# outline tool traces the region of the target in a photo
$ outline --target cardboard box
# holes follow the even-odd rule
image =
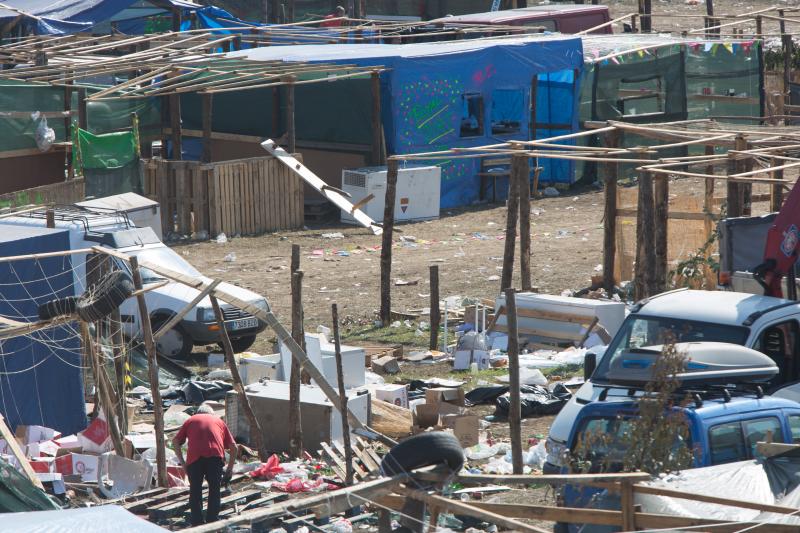
[[[389,384],[376,386],[374,390],[376,398],[400,407],[408,408],[408,389],[407,385]]]
[[[137,452],[139,453],[148,449],[156,447],[156,439],[155,434],[131,434],[125,436],[123,442],[124,453],[127,458],[133,458]]]
[[[415,428],[425,428],[437,426],[439,421],[439,413],[437,405],[429,404],[423,404],[417,405],[413,412],[413,423]]]
[[[97,476],[98,470],[99,457],[95,455],[83,454],[74,454],[72,456],[72,463],[73,473],[81,476],[81,480],[84,482],[97,482],[98,480]]]
[[[465,395],[463,389],[459,387],[457,388],[440,387],[428,389],[425,392],[426,404],[432,404],[447,403],[458,406],[465,406]]]
[[[24,426],[26,425],[20,425],[16,427],[15,436],[24,444],[36,443],[51,440],[61,436],[61,434],[53,429],[42,426],[34,425]]]
[[[54,471],[55,459],[50,457],[37,457],[30,460],[30,464],[33,471],[37,473],[50,473]]]
[[[463,448],[470,447],[479,444],[479,419],[477,415],[463,414],[455,414],[451,415],[443,415],[441,419],[443,427],[452,429],[454,434]]]

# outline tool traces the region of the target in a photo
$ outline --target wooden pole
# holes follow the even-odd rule
[[[635,510],[634,505],[633,482],[629,481],[622,481],[620,484],[620,488],[622,520],[622,531],[635,531],[636,527],[635,522]]]
[[[286,84],[287,97],[286,116],[286,123],[287,145],[288,151],[291,155],[296,153],[296,141],[295,104],[295,91],[294,76],[289,76],[285,78]]]
[[[389,326],[391,319],[391,279],[392,243],[397,181],[399,169],[399,161],[395,159],[389,159],[388,163],[387,182],[384,211],[381,257],[381,299],[380,318],[384,327]]]
[[[178,161],[182,160],[182,137],[181,114],[181,107],[180,94],[171,94],[169,97],[169,109],[171,130],[172,152],[172,160]]]
[[[300,269],[300,245],[296,244],[292,244],[291,253],[290,272],[292,274]]]
[[[353,457],[353,451],[351,446],[350,429],[346,414],[347,410],[348,398],[345,390],[339,328],[338,307],[334,302],[331,307],[332,315],[336,369],[337,374],[338,388],[340,403],[340,411],[342,423],[344,454],[346,469],[346,476],[344,481],[347,486],[352,485],[354,476]]]
[[[513,473],[519,475],[523,473],[521,432],[520,378],[519,371],[519,353],[517,319],[515,292],[514,288],[505,288],[505,301],[508,335],[508,351],[509,381],[510,399],[509,414],[510,436],[512,448],[512,455]]]
[[[637,214],[637,241],[634,288],[635,299],[639,300],[652,294],[655,257],[654,256],[654,221],[653,180],[651,172],[643,171],[640,174],[639,184]]]
[[[202,105],[202,127],[203,129],[202,152],[201,162],[207,163],[212,161],[212,133],[213,93],[201,93]]]
[[[115,378],[117,394],[119,398],[118,409],[118,415],[120,427],[124,433],[129,433],[126,394],[126,368],[127,352],[123,350],[123,345],[124,341],[122,331],[122,323],[119,308],[116,308],[109,316],[111,332],[112,351],[114,359]]]
[[[438,265],[432,265],[429,267],[430,289],[430,337],[429,348],[432,350],[438,350],[438,344],[439,330],[441,319],[440,303],[439,280],[439,272]]]
[[[302,457],[303,443],[303,438],[300,403],[301,379],[302,367],[296,359],[292,358],[291,369],[289,378],[290,386],[289,409],[289,452],[292,457],[297,458]],[[300,269],[291,273],[292,313],[292,337],[299,346],[305,351],[305,335],[303,321],[302,294],[302,283],[303,273]]]
[[[617,188],[618,164],[613,162],[605,162],[604,167],[605,171],[603,176],[604,182],[605,205],[604,209],[603,266],[603,286],[610,297],[615,285],[614,273],[615,267],[616,244],[617,200]],[[620,133],[616,130],[608,133],[606,137],[606,146],[611,149],[618,148],[619,144]]]
[[[115,407],[110,397],[108,389],[108,381],[102,361],[98,358],[94,343],[89,331],[89,326],[87,322],[81,321],[80,324],[82,340],[87,357],[92,363],[91,365],[95,373],[94,378],[96,387],[98,392],[97,396],[101,404],[105,418],[116,454],[124,458],[124,449],[121,436],[120,431],[115,414]]]
[[[263,462],[267,461],[269,456],[264,441],[261,425],[254,412],[246,393],[239,371],[234,352],[225,324],[224,317],[216,297],[212,293],[209,297],[215,316],[218,325],[220,329],[220,337],[225,354],[225,356],[231,375],[234,389],[237,393],[239,397],[239,402],[242,407],[250,425],[250,435],[253,439],[252,445],[255,447],[259,455],[259,459]]]
[[[47,208],[46,213],[46,227],[49,228],[55,228],[55,214],[54,209]]]
[[[511,287],[513,280],[514,254],[516,242],[516,236],[519,206],[519,184],[521,181],[518,176],[521,171],[521,164],[517,161],[521,156],[513,156],[510,176],[509,181],[509,189],[507,203],[507,218],[502,275],[501,278],[501,290]]]
[[[88,128],[88,116],[87,111],[86,92],[86,88],[80,87],[82,88],[78,88],[78,125],[80,129],[87,130]]]
[[[530,291],[532,287],[530,262],[531,260],[531,225],[530,220],[531,204],[530,177],[529,158],[524,156],[517,156],[512,158],[512,165],[516,164],[520,167],[517,172],[519,200],[519,222],[520,244],[520,281],[522,291]]]
[[[770,186],[770,212],[776,212],[780,211],[783,201],[783,185],[778,183],[772,183]],[[784,169],[779,169],[771,171],[771,177],[774,179],[783,179]],[[776,159],[771,159],[770,167],[771,166],[775,167],[780,166],[780,162]]]
[[[660,174],[655,177],[654,198],[654,214],[655,218],[654,225],[655,267],[654,279],[655,283],[654,287],[655,293],[660,293],[666,290],[667,285],[668,267],[668,223],[669,201],[669,184],[667,175]]]
[[[374,70],[371,74],[371,87],[372,107],[371,128],[372,132],[371,155],[372,165],[383,165],[382,151],[383,139],[382,130],[380,73]]]
[[[791,35],[786,34],[786,23],[784,19],[784,10],[779,10],[778,13],[780,19],[779,23],[783,56],[783,86],[784,104],[790,103],[789,97],[790,95],[791,69],[791,62],[793,50],[793,41]]]
[[[64,122],[64,139],[66,143],[72,141],[72,117],[71,113],[72,107],[72,89],[73,81],[67,81],[64,85],[64,109],[65,113]],[[74,170],[71,150],[67,150],[65,154],[67,170],[67,179],[72,180],[74,177]],[[70,76],[71,72],[67,70],[66,75]]]
[[[154,424],[156,440],[156,451],[157,481],[159,486],[168,488],[168,482],[166,466],[163,408],[160,392],[158,376],[158,365],[155,344],[153,340],[151,324],[144,293],[142,292],[143,286],[138,264],[138,257],[130,256],[129,260],[135,289],[138,291],[137,300],[142,332],[148,361],[148,371],[154,414]]]

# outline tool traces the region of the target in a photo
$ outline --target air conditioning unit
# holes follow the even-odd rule
[[[399,169],[396,188],[395,221],[410,221],[434,219],[439,217],[440,199],[441,169],[437,166],[405,165]],[[342,190],[350,194],[352,203],[356,204],[371,194],[374,197],[360,208],[375,221],[379,222],[383,221],[386,188],[387,168],[383,166],[348,170],[343,170],[342,179]],[[341,221],[350,224],[356,224],[355,219],[348,213],[342,212]]]

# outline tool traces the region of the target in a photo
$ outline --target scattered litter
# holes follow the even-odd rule
[[[408,281],[397,278],[394,284],[397,286],[407,286],[416,285],[418,284],[420,280],[419,279],[411,280]]]
[[[500,280],[500,276],[496,275],[492,275],[487,278],[487,281],[496,281]]]
[[[228,240],[225,234],[226,233],[221,233],[219,234],[218,234],[215,240],[217,244],[223,244],[228,242]]]
[[[409,242],[413,243],[417,242],[417,238],[415,236],[407,235],[404,235],[400,236],[400,241],[403,242]]]
[[[325,239],[343,239],[344,237],[343,233],[339,232],[335,232],[333,233],[325,233],[321,234],[321,237]]]
[[[236,260],[236,256],[235,252],[231,252],[224,256],[224,261],[227,262],[235,262]]]
[[[540,470],[543,468],[547,457],[547,452],[545,448],[545,440],[541,438],[536,445],[531,447],[527,453],[523,457],[523,462],[528,465],[536,468]]]

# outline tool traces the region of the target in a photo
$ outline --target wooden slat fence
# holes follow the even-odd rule
[[[212,237],[222,233],[229,235],[249,235],[284,229],[295,229],[303,227],[303,185],[300,179],[285,166],[273,157],[260,157],[203,164],[187,161],[149,160],[146,165],[145,180],[145,195],[161,204],[162,226],[167,234],[171,230],[182,235],[205,232]]]
[[[72,180],[56,183],[4,194],[0,194],[0,209],[23,207],[29,205],[64,204],[70,204],[84,200],[84,179],[74,179]]]

